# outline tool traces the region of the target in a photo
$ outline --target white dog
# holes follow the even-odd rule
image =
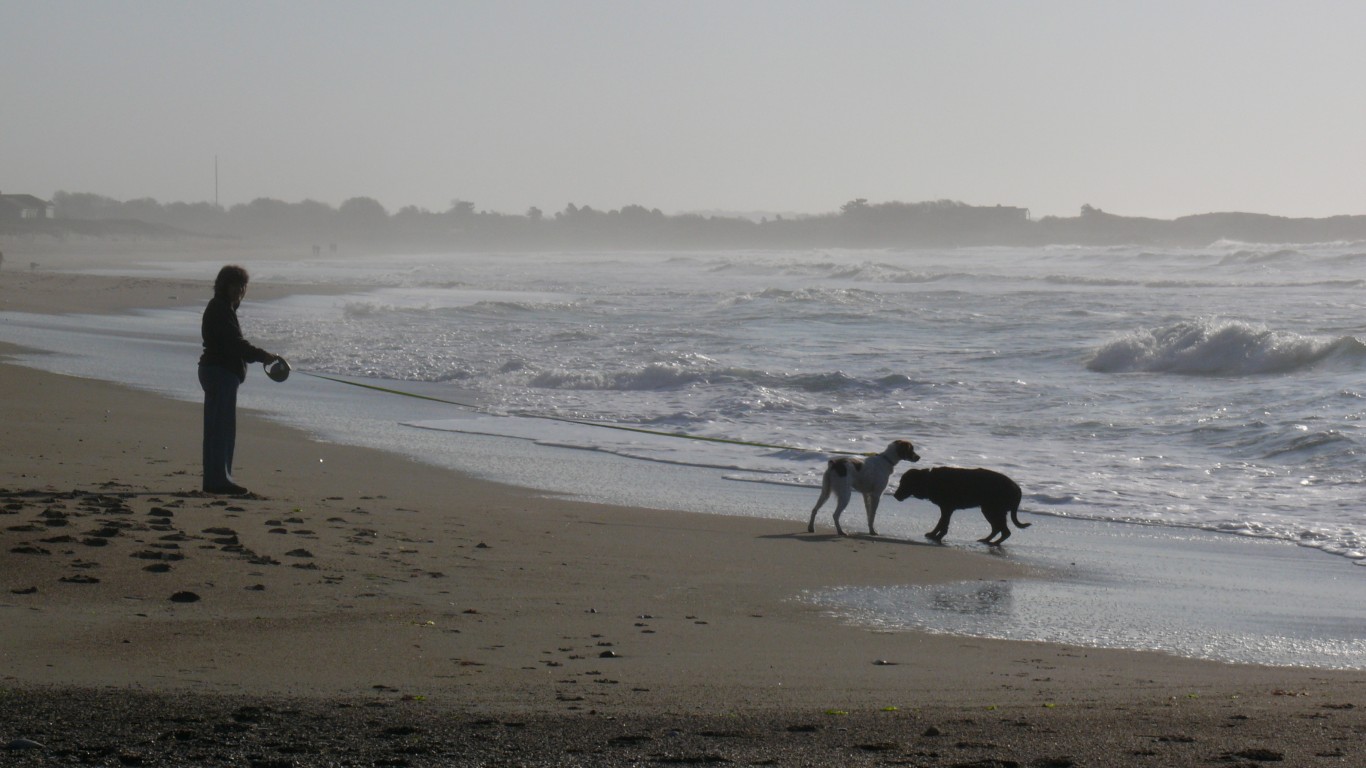
[[[812,511],[807,532],[813,532],[817,512],[833,492],[837,499],[837,506],[834,512],[834,521],[838,535],[846,535],[840,525],[840,517],[850,500],[853,491],[857,491],[863,496],[870,535],[877,535],[874,524],[877,507],[896,464],[903,459],[912,462],[920,460],[911,442],[906,440],[895,440],[881,454],[865,459],[849,457],[830,459],[824,474],[821,494]]]

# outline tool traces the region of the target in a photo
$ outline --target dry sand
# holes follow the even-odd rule
[[[198,405],[3,363],[0,385],[0,745],[22,738],[0,756],[5,764],[470,765],[625,765],[681,763],[901,765],[1366,765],[1366,674],[1228,665],[1161,655],[872,630],[843,625],[797,598],[805,589],[1017,577],[1019,566],[982,553],[905,542],[804,534],[805,510],[778,521],[623,508],[556,499],[371,451],[315,441],[296,431],[241,413],[236,478],[256,491],[248,498],[199,495],[200,414]],[[0,274],[0,310],[99,311],[193,303],[205,285],[8,270]]]

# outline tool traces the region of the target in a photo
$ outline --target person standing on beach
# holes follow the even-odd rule
[[[214,285],[214,295],[203,313],[201,329],[204,348],[198,366],[199,381],[205,394],[203,448],[203,492],[215,494],[244,495],[247,489],[235,483],[232,477],[232,469],[236,429],[236,405],[237,389],[245,380],[248,362],[272,363],[279,357],[253,345],[242,335],[236,312],[246,293],[249,276],[243,267],[228,264],[220,269]]]

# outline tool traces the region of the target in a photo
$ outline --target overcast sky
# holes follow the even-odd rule
[[[699,210],[829,212],[855,197],[877,202],[946,199],[1027,207],[1036,215],[1074,215],[1084,203],[1118,214],[1164,217],[1231,209],[1306,217],[1366,213],[1366,2],[1204,0],[901,2],[843,0],[721,1],[256,2],[251,0],[81,2],[0,0],[0,191],[49,197],[57,191],[199,203],[217,198],[225,207],[259,197],[338,204],[351,197],[374,197],[391,212],[408,205],[442,212],[457,198],[499,212],[559,211],[570,202],[605,210],[636,203],[670,213]]]

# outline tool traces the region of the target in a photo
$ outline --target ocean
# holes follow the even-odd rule
[[[835,452],[878,452],[892,439],[913,440],[924,465],[983,466],[1007,473],[1023,487],[1025,519],[1045,523],[1015,535],[1005,549],[1028,552],[1057,518],[1132,525],[1121,530],[1222,542],[1249,538],[1319,550],[1323,564],[1359,591],[1366,559],[1366,502],[1363,496],[1366,242],[1275,246],[1220,241],[1205,248],[1072,247],[637,253],[443,254],[315,258],[247,263],[254,283],[342,284],[341,295],[302,294],[272,302],[246,302],[240,314],[248,338],[287,357],[298,372],[283,386],[254,371],[241,401],[329,439],[381,447],[520,485],[599,500],[698,511],[790,518],[803,531],[827,456]],[[63,372],[107,378],[187,399],[199,399],[193,372],[204,296],[179,309],[97,319],[0,313],[0,339],[53,352],[28,362]],[[919,539],[938,517],[930,504],[885,498],[878,526],[885,536]],[[914,599],[862,594],[812,597],[869,623],[887,622]],[[1349,667],[1366,667],[1365,614],[1358,607],[1337,615]],[[190,261],[137,264],[120,272],[211,279],[215,267]],[[946,541],[965,547],[988,531],[979,513],[958,512]],[[865,528],[857,501],[843,521],[855,533]],[[903,617],[890,623],[922,628],[937,622]],[[1120,639],[1115,647],[1143,647],[1143,640]],[[539,456],[535,470],[517,456]],[[830,527],[828,504],[817,525]]]

